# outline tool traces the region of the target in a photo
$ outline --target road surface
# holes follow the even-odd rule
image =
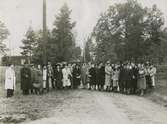
[[[26,122],[26,124],[167,124],[167,109],[164,107],[151,101],[139,96],[131,95],[130,96],[119,94],[94,91],[82,90],[75,90],[73,91],[68,91],[71,97],[70,98],[65,100],[59,105],[50,113],[49,117],[29,122]]]

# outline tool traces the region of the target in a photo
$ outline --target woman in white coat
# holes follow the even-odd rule
[[[12,97],[15,89],[16,78],[14,68],[13,70],[14,66],[12,65],[11,65],[6,69],[5,76],[5,88],[7,91],[7,98],[10,97]]]
[[[72,76],[71,72],[67,65],[66,64],[63,70],[62,69],[63,77],[63,86],[64,88],[72,86],[71,85],[70,76]]]
[[[46,92],[47,88],[47,69],[45,65],[43,68],[42,74],[44,75],[42,76],[43,82],[43,92]]]
[[[155,79],[156,71],[156,67],[155,67],[152,65],[151,64],[150,71],[151,82],[152,84],[152,88],[155,88]]]

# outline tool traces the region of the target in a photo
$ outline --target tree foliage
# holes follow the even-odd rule
[[[9,34],[9,32],[5,25],[1,20],[0,22],[0,50],[4,52],[6,49],[6,44],[5,46],[4,42],[7,38]]]
[[[37,44],[36,39],[37,41],[36,36],[36,34],[35,33],[31,27],[30,26],[26,33],[25,38],[22,40],[23,46],[20,47],[22,50],[21,54],[24,56],[30,57],[30,61],[29,59],[30,62],[32,60],[33,52]]]
[[[52,31],[52,36],[51,40],[52,48],[51,48],[54,53],[56,54],[52,55],[54,61],[71,61],[75,59],[80,55],[81,51],[78,47],[76,47],[74,34],[73,33],[73,28],[74,28],[76,23],[75,22],[71,22],[71,18],[70,17],[71,11],[65,3],[61,9],[60,8],[60,12],[56,17],[56,19],[54,23],[54,27]],[[79,51],[77,52],[79,54],[75,55],[76,53],[75,51]]]
[[[74,59],[79,55],[76,55],[74,57],[75,51],[76,49],[79,50],[76,47],[74,34],[73,33],[73,29],[75,26],[75,22],[71,22],[71,18],[70,17],[71,11],[65,3],[61,9],[60,8],[60,12],[56,17],[56,19],[54,23],[54,27],[52,31],[52,38],[51,42],[52,46],[51,48],[54,54],[55,55],[50,55],[52,56],[54,61],[70,61]],[[81,53],[79,52],[78,52],[79,54]]]
[[[54,22],[54,26],[51,32],[48,29],[47,38],[46,49],[47,61],[54,63],[65,61],[73,61],[78,60],[79,57],[80,59],[81,51],[80,47],[77,47],[75,43],[75,38],[73,33],[73,29],[75,26],[75,22],[71,22],[70,13],[71,15],[71,9],[70,11],[68,7],[66,4],[60,9],[60,13],[56,16],[56,20]],[[43,61],[43,34],[41,30],[34,33],[34,32],[31,28],[27,31],[25,39],[22,40],[22,41],[24,45],[25,46],[21,47],[23,50],[22,55],[27,55],[25,56],[31,55],[32,57],[32,62],[38,64],[44,64],[42,63]]]
[[[35,36],[36,34],[36,45],[33,50],[32,62],[37,64],[41,64],[42,66],[43,62],[43,34],[41,30],[37,31],[36,30]]]
[[[88,62],[93,61],[93,59],[95,52],[96,49],[94,48],[96,47],[94,43],[93,42],[93,37],[91,36],[89,37],[88,37],[84,47],[84,58],[85,60],[83,61]]]
[[[89,41],[87,41],[85,45],[84,51],[83,55],[84,53],[84,62],[88,62],[91,61],[90,50],[89,45]]]
[[[96,40],[97,45],[96,52],[97,58],[99,58],[103,60],[104,61],[111,59],[112,61],[121,60],[132,60],[132,59],[137,61],[139,59],[150,58],[151,53],[152,55],[153,46],[156,47],[160,45],[161,41],[160,37],[162,32],[162,28],[164,25],[164,20],[163,15],[160,11],[154,4],[152,8],[145,8],[140,5],[136,0],[129,0],[125,3],[117,4],[110,6],[106,12],[102,14],[97,23],[95,27],[93,32],[93,36]]]

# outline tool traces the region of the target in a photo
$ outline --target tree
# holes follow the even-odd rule
[[[29,60],[31,63],[34,48],[35,48],[37,44],[36,41],[36,37],[35,33],[31,27],[29,27],[28,31],[27,31],[24,39],[22,40],[23,46],[20,47],[22,50],[21,54],[24,56],[30,57],[29,58]]]
[[[91,35],[89,38],[88,36],[86,43],[85,42],[84,53],[84,57],[85,61],[84,59],[85,62],[89,62],[93,60],[93,58],[95,51],[95,44],[93,42],[93,38]]]
[[[146,29],[147,28],[146,32],[147,36],[148,37],[146,41],[147,41],[146,45],[148,46],[147,49],[147,56],[150,60],[151,59],[155,60],[155,58],[157,62],[162,62],[162,59],[159,58],[164,58],[161,56],[165,54],[160,54],[162,53],[163,46],[165,46],[164,38],[166,37],[165,34],[166,34],[166,30],[163,30],[164,22],[163,13],[158,9],[156,5],[153,5],[153,7],[149,9],[147,9],[148,13],[147,18],[147,25]],[[160,52],[161,50],[161,53]]]
[[[95,27],[93,32],[93,36],[95,37],[97,44],[96,53],[98,57],[99,58],[104,60],[105,61],[109,59],[113,61],[118,60],[134,60],[136,61],[140,59],[147,58],[152,54],[151,49],[152,51],[152,46],[157,46],[161,44],[160,35],[164,22],[162,14],[157,8],[155,5],[151,8],[144,8],[135,0],[128,0],[126,3],[118,4],[109,7],[109,8],[106,12],[102,14],[97,23]]]
[[[38,30],[40,31],[35,32],[36,38],[36,43],[35,48],[34,46],[32,53],[33,51],[32,61],[33,63],[42,65],[43,63],[43,43],[42,45],[43,41],[43,36],[42,32],[43,34],[42,30]]]
[[[79,58],[80,60],[81,50],[79,46],[78,48],[75,44],[75,37],[73,31],[75,24],[73,21],[72,23],[70,17],[71,11],[67,6],[66,4],[60,9],[60,13],[56,16],[56,20],[54,22],[54,27],[51,32],[48,29],[47,38],[46,51],[47,57],[47,61],[49,61],[54,64],[58,62],[67,61],[78,61]],[[42,44],[43,42],[42,31],[38,31],[37,33],[36,31],[36,44],[37,44],[33,51],[33,62],[37,64],[44,64],[42,63],[43,49]]]
[[[4,40],[7,39],[8,35],[9,35],[9,31],[8,30],[2,21],[0,21],[0,49],[3,53],[6,49],[6,45],[4,44]]]
[[[159,45],[153,44],[150,49],[150,52],[152,52],[152,54],[149,54],[149,59],[150,57],[152,61],[158,63],[160,63],[167,62],[167,48],[166,50],[167,46],[167,28],[166,28],[158,35],[160,35],[159,40],[160,40],[160,44]]]
[[[70,61],[76,58],[73,56],[75,52],[75,46],[76,48],[75,42],[75,38],[73,33],[73,29],[75,26],[75,22],[71,22],[71,18],[70,17],[71,11],[65,3],[61,9],[60,8],[60,12],[56,17],[56,19],[54,23],[54,27],[52,31],[51,41],[52,47],[53,52],[54,50],[54,55],[52,59],[53,60],[56,62],[57,61]]]
[[[73,46],[72,53],[72,57],[71,61],[76,62],[81,61],[82,57],[81,59],[81,48],[79,46],[75,46],[74,48]]]
[[[89,42],[86,42],[84,50],[84,62],[87,62],[91,61],[90,50],[89,46]]]

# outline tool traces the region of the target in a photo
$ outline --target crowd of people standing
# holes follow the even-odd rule
[[[119,92],[125,94],[135,94],[144,95],[146,89],[151,89],[155,88],[155,83],[156,67],[149,62],[136,64],[132,62],[128,62],[116,64],[111,64],[109,60],[105,63],[97,63],[99,64],[88,62],[90,63],[61,63],[54,65],[49,62],[45,65],[43,67],[39,65],[37,66],[25,64],[20,70],[21,84],[21,90],[24,95],[33,94],[40,94],[49,92],[50,90],[73,89],[77,89],[79,86],[86,89],[92,90],[96,90],[110,92]],[[5,84],[5,88],[7,91],[7,97],[13,96],[13,92],[15,88],[15,84],[16,80],[15,72],[12,64],[6,69]]]
[[[124,94],[135,94],[144,95],[145,91],[148,89],[154,89],[155,87],[155,83],[156,67],[151,64],[152,63],[146,62],[145,64],[141,63],[136,64],[131,62],[126,62],[122,64],[112,64],[108,61],[105,65],[102,63],[97,64],[91,63],[82,66],[81,70],[88,70],[86,71],[82,71],[87,73],[86,74],[87,79],[83,81],[83,84],[88,84],[88,89],[91,89],[105,91],[111,92],[110,91],[123,93]],[[81,77],[85,77],[85,74],[81,74]]]

